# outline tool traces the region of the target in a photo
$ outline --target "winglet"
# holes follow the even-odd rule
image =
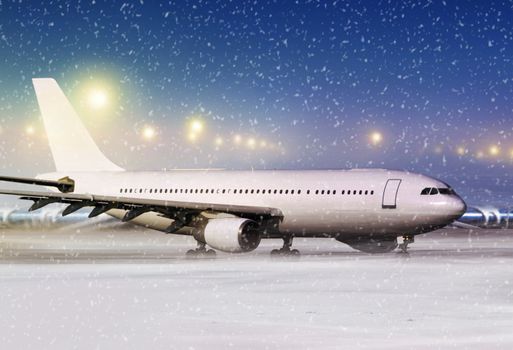
[[[124,170],[112,162],[102,153],[93,140],[70,103],[54,79],[48,78],[37,78],[32,79],[41,113],[43,119],[51,150],[57,171],[62,172],[89,171],[121,171]]]

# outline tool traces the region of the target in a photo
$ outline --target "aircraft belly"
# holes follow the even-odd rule
[[[342,211],[336,212],[324,211],[305,213],[301,215],[295,215],[285,216],[280,228],[280,232],[304,236],[334,236],[342,234],[354,235],[369,234],[388,234],[395,235],[424,233],[449,224],[454,218],[427,213],[420,215],[413,213],[406,213],[398,211],[381,210],[367,212],[355,211]]]

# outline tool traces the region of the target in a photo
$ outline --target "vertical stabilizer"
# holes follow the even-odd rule
[[[54,79],[48,78],[38,78],[32,80],[48,138],[50,147],[57,171],[62,172],[87,171],[122,171],[123,169],[111,162],[99,149],[82,123],[74,109]]]

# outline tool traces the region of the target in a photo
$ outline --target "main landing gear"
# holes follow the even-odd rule
[[[400,253],[406,254],[408,253],[407,249],[409,244],[414,243],[414,236],[412,235],[404,235],[403,238],[403,243],[399,244]]]
[[[206,249],[206,244],[201,242],[198,242],[198,247],[195,249],[188,250],[186,253],[186,257],[188,258],[205,257],[214,257],[216,256],[216,252],[214,250],[210,249]]]
[[[273,249],[271,252],[271,256],[299,256],[300,254],[299,250],[295,249],[291,249],[293,238],[293,236],[288,235],[283,237],[283,242],[284,240],[283,247],[280,249]]]

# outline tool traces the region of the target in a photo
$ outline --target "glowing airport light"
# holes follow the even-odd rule
[[[377,131],[373,131],[369,136],[370,142],[373,146],[377,146],[382,143],[383,139],[383,135],[379,132]]]
[[[35,132],[35,128],[31,125],[30,125],[25,128],[25,133],[28,135],[33,135]]]
[[[254,149],[256,145],[256,140],[253,138],[249,138],[247,141],[247,145],[250,149]]]
[[[242,137],[240,135],[236,134],[233,139],[234,143],[238,145],[239,144],[241,143],[242,139]]]
[[[190,131],[196,133],[200,133],[203,129],[203,123],[199,120],[193,120],[190,124]]]
[[[89,93],[88,100],[89,106],[94,109],[100,109],[106,106],[108,101],[108,97],[105,91],[98,89],[94,89]]]
[[[154,138],[156,134],[156,132],[154,128],[150,126],[145,126],[143,129],[142,134],[143,138],[147,140],[150,140]]]
[[[488,151],[491,156],[498,156],[500,153],[500,149],[497,145],[494,145],[490,146]]]
[[[219,147],[219,146],[223,145],[224,141],[221,137],[217,136],[219,137],[216,137],[214,141],[215,145]]]
[[[458,146],[460,147],[457,147],[456,152],[459,156],[462,156],[466,154],[467,152],[466,148],[462,146]]]

